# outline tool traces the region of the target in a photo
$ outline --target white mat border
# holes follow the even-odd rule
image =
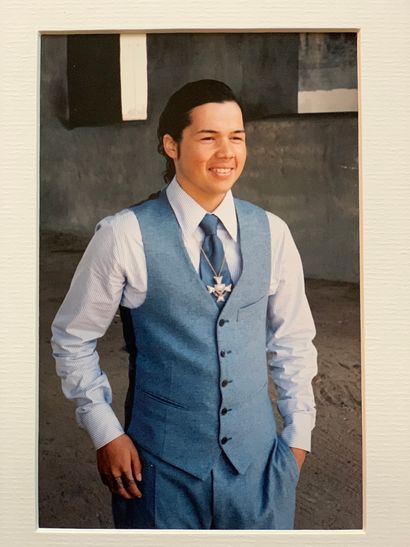
[[[409,398],[409,264],[409,105],[406,98],[409,85],[409,5],[407,1],[349,0],[342,2],[325,0],[261,1],[228,0],[201,4],[183,1],[69,1],[13,2],[9,0],[2,4],[1,63],[2,84],[1,213],[1,332],[0,398],[2,441],[0,446],[1,534],[3,543],[23,546],[96,545],[211,546],[334,545],[405,546],[410,535],[408,514],[410,489],[408,468],[410,403]],[[38,270],[38,146],[39,32],[48,32],[208,30],[320,31],[360,29],[361,72],[359,96],[361,128],[362,251],[366,433],[366,532],[182,532],[129,532],[93,530],[37,530],[37,436]]]

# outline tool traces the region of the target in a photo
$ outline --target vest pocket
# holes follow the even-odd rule
[[[245,319],[245,320],[255,315],[256,314],[259,318],[259,314],[263,312],[266,314],[267,300],[266,295],[264,295],[254,302],[238,309],[237,320],[241,320]]]
[[[187,407],[175,401],[169,399],[161,395],[154,394],[150,392],[144,390],[140,390],[146,397],[155,401],[162,404],[174,407],[180,409],[187,410]]]

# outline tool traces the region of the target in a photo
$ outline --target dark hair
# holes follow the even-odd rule
[[[181,141],[183,130],[191,124],[190,113],[192,109],[203,104],[213,102],[220,103],[228,101],[233,101],[237,103],[242,110],[241,105],[230,87],[224,83],[216,80],[208,79],[204,79],[188,83],[174,93],[169,99],[160,117],[157,131],[158,141],[158,152],[165,157],[166,163],[166,169],[163,174],[165,182],[169,183],[175,175],[175,168],[173,159],[168,156],[165,151],[163,145],[163,136],[168,133],[177,144]]]

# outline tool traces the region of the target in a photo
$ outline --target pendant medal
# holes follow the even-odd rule
[[[217,298],[217,302],[225,302],[225,294],[232,291],[232,284],[226,285],[222,282],[223,276],[214,276],[215,283],[213,286],[207,285],[208,292],[213,295]]]

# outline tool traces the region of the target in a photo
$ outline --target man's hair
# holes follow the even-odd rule
[[[224,83],[216,80],[208,79],[204,79],[187,83],[170,97],[160,117],[157,131],[158,141],[158,152],[165,157],[166,163],[166,169],[163,175],[165,182],[169,183],[175,175],[175,168],[173,159],[168,156],[165,151],[163,145],[163,136],[168,133],[178,145],[182,138],[182,131],[191,124],[190,114],[191,110],[196,107],[211,102],[222,103],[228,101],[235,101],[243,112],[243,108],[230,87]]]

